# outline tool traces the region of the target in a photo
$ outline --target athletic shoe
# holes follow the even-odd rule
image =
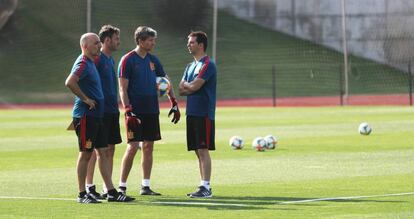
[[[191,198],[208,198],[212,197],[212,193],[211,189],[208,189],[203,186],[199,186],[197,191],[193,193],[192,193],[188,196]]]
[[[110,195],[108,192],[107,197],[108,202],[130,202],[136,199],[128,196],[127,196],[120,192],[119,192],[114,196],[115,195]]]
[[[187,197],[189,197],[193,194],[197,193],[199,191],[199,187],[195,192],[189,193],[186,194]]]
[[[118,189],[119,187],[119,192],[123,194],[123,195],[127,195],[126,194],[127,187],[119,186]]]
[[[88,204],[91,203],[100,203],[102,202],[97,200],[89,194],[86,194],[82,197],[78,197],[77,200],[78,203]]]
[[[92,186],[88,188],[89,192],[88,194],[94,198],[94,199],[98,200],[102,200],[104,199],[101,195],[100,193],[96,192],[96,187],[94,186],[96,185]]]
[[[107,197],[108,193],[103,191],[101,196],[103,199],[107,199]]]
[[[151,190],[149,186],[142,186],[140,190],[140,195],[147,195],[158,196],[162,194],[155,192]]]

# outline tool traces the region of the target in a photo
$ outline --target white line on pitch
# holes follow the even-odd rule
[[[23,197],[7,196],[0,196],[0,199],[15,199],[32,200],[51,200],[68,201],[74,201],[77,199],[61,198],[56,198],[40,197]]]
[[[279,202],[276,204],[291,204],[302,203],[313,202],[326,201],[339,200],[343,200],[362,199],[367,198],[384,197],[399,196],[414,195],[414,192],[408,192],[406,193],[402,193],[388,194],[378,195],[362,196],[358,196],[340,197],[325,198],[311,199],[300,200],[294,201]]]
[[[164,202],[160,201],[158,202],[150,202],[148,203],[159,204],[179,205],[199,205],[218,206],[232,206],[245,207],[249,205],[242,204],[222,203],[202,202]],[[62,198],[58,198],[38,197],[25,197],[7,196],[0,196],[0,199],[13,199],[32,200],[48,200],[67,201],[76,201],[76,199]]]
[[[343,200],[362,199],[367,198],[384,197],[399,196],[403,196],[414,195],[414,192],[409,192],[405,193],[384,194],[380,195],[360,196],[338,197],[310,199],[300,200],[295,201],[277,202],[274,204],[295,204],[299,203],[318,202],[322,201]],[[156,202],[150,202],[148,203],[159,204],[182,205],[196,205],[219,206],[229,206],[246,207],[250,205],[245,204],[222,203],[206,202],[166,202],[158,201]],[[0,199],[12,199],[35,200],[47,200],[70,201],[76,201],[76,199],[62,198],[35,197],[29,197],[7,196],[0,196]]]

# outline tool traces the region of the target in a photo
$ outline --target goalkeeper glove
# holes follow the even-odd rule
[[[139,126],[141,122],[139,118],[132,112],[132,107],[133,106],[129,105],[125,107],[125,119],[126,127],[129,129],[135,130]]]
[[[178,107],[178,103],[177,103],[175,98],[173,97],[171,97],[170,100],[171,104],[171,108],[168,114],[168,117],[170,117],[173,113],[173,117],[171,121],[172,122],[175,124],[180,120],[180,112]]]

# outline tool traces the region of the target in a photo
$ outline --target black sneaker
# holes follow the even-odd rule
[[[92,186],[88,188],[89,192],[88,194],[94,198],[94,199],[98,200],[102,200],[104,199],[101,195],[100,193],[96,192],[96,187],[94,186],[96,185]]]
[[[127,196],[120,192],[118,192],[117,195],[110,195],[108,192],[107,197],[108,202],[130,202],[136,199],[128,196]]]
[[[100,203],[102,202],[97,200],[89,194],[86,194],[82,197],[78,197],[77,200],[78,203],[88,204],[91,203]]]
[[[119,187],[119,192],[123,194],[123,195],[127,195],[126,194],[127,187],[119,186],[118,189]]]
[[[101,196],[103,199],[107,199],[108,193],[103,191]]]
[[[155,192],[151,190],[149,186],[142,186],[140,190],[140,195],[147,195],[158,196],[162,194]]]
[[[199,186],[197,191],[193,193],[190,193],[189,196],[191,198],[208,198],[212,197],[212,193],[211,189],[208,189],[203,186]]]
[[[189,193],[186,194],[187,197],[189,197],[194,194],[198,192],[199,190],[199,186],[198,188],[195,192]]]

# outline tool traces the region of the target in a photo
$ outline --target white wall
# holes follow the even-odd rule
[[[414,0],[346,0],[347,30],[347,36],[349,52],[355,55],[364,57],[396,66],[406,66],[406,63],[414,58]],[[304,39],[308,40],[342,51],[341,0],[219,0],[219,7],[227,10],[238,17],[278,31],[283,32]]]

